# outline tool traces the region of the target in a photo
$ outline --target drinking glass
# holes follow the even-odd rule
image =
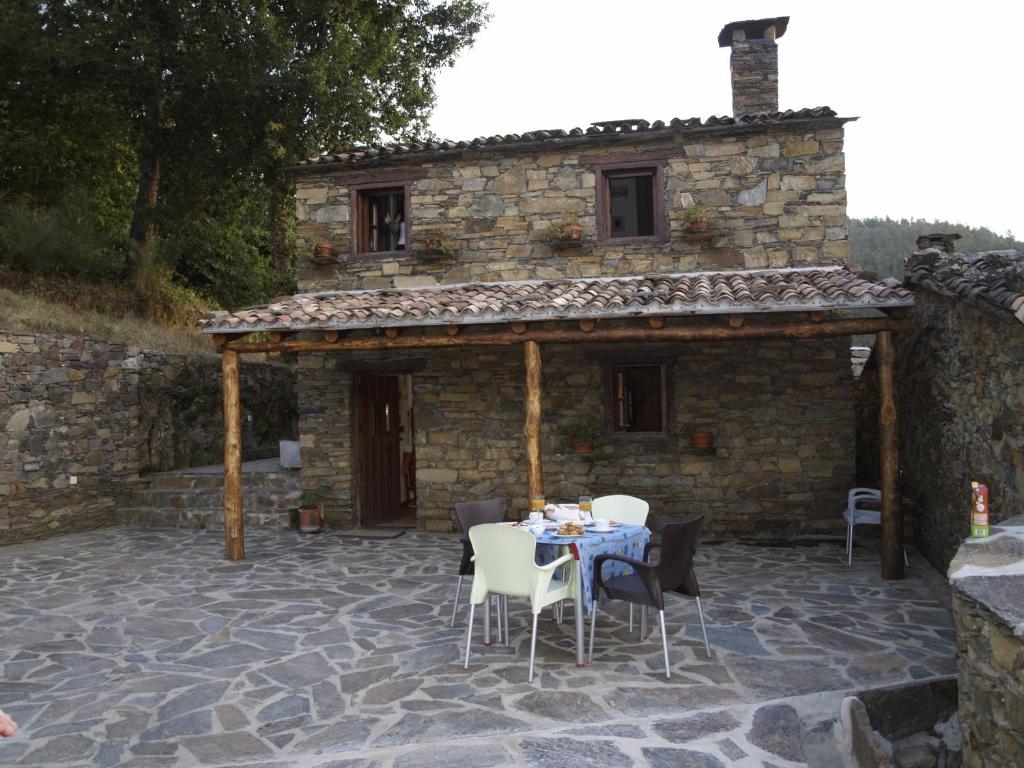
[[[532,496],[531,499],[531,511],[538,511],[543,513],[546,504],[544,496]]]
[[[592,505],[592,497],[587,495],[583,495],[579,497],[579,509],[581,521],[586,522],[591,515]]]

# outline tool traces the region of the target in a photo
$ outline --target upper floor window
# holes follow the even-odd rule
[[[609,236],[613,238],[626,237],[651,236],[655,234],[654,189],[655,173],[654,169],[635,171],[609,172],[604,175],[608,190],[609,212],[608,220],[609,228]]]
[[[662,171],[663,161],[604,164],[596,163],[594,168],[598,174],[597,197],[597,224],[600,239],[622,242],[654,242],[666,239],[663,207],[664,189]]]
[[[354,230],[356,253],[373,253],[405,250],[408,231],[408,197],[406,185],[393,187],[381,187],[359,188],[354,190],[355,202],[354,208],[355,212]]]

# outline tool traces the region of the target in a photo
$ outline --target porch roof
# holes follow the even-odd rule
[[[883,309],[912,306],[913,295],[903,288],[867,279],[840,266],[742,271],[698,272],[617,277],[474,283],[403,289],[383,289],[310,293],[278,298],[268,304],[230,312],[214,312],[199,322],[206,333],[246,333],[256,331],[340,330],[561,320],[835,310],[860,308]]]

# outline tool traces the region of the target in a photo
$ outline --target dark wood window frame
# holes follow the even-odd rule
[[[412,223],[410,198],[412,179],[405,177],[396,179],[383,179],[376,181],[349,185],[350,199],[350,216],[352,237],[351,244],[351,256],[362,258],[390,258],[411,254]],[[404,199],[405,250],[365,251],[361,249],[365,234],[364,230],[365,224],[363,220],[361,195],[370,192],[388,190],[403,190]]]
[[[671,372],[674,359],[664,358],[647,358],[630,357],[626,358],[602,358],[602,398],[604,403],[605,423],[605,432],[610,439],[616,441],[652,441],[665,440],[670,437],[672,418]],[[660,369],[661,379],[661,401],[662,429],[658,431],[632,432],[616,430],[616,386],[615,377],[616,369],[625,367],[656,367]]]
[[[665,213],[665,196],[664,167],[667,159],[660,157],[646,158],[640,157],[627,162],[592,163],[595,175],[597,232],[599,244],[606,245],[623,245],[641,243],[659,243],[668,241],[668,231]],[[611,203],[609,191],[609,179],[614,176],[631,175],[630,172],[651,172],[653,177],[653,216],[654,234],[645,236],[611,237]]]

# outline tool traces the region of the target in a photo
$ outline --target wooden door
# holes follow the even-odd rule
[[[399,379],[394,375],[359,374],[357,383],[355,400],[359,478],[359,499],[362,525],[375,525],[393,520],[401,515],[401,499],[400,494],[402,475],[401,464]]]

